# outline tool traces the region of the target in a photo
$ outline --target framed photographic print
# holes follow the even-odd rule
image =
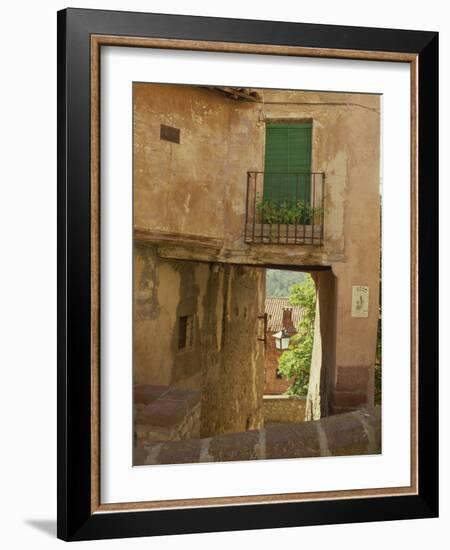
[[[437,33],[78,9],[58,12],[58,264],[59,268],[58,431],[58,537],[74,540],[432,517],[438,514],[437,271]]]

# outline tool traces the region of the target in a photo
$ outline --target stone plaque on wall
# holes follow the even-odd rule
[[[369,286],[354,285],[352,288],[352,317],[361,318],[367,318],[369,311]]]

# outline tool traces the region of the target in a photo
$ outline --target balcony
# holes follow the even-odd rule
[[[257,244],[323,245],[323,240],[325,174],[308,172],[289,173],[263,172],[247,172],[247,181],[246,211],[245,222],[245,242]]]

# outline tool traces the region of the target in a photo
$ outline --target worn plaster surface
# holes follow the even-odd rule
[[[241,334],[256,334],[255,314],[263,312],[253,290],[244,296],[243,288],[261,285],[263,276],[255,267],[273,266],[317,268],[327,267],[333,282],[323,279],[319,290],[321,357],[315,354],[315,389],[311,388],[308,406],[323,415],[373,404],[373,376],[378,316],[380,242],[380,97],[374,95],[272,90],[258,90],[259,102],[233,100],[218,92],[198,87],[136,83],[134,87],[134,221],[136,242],[152,245],[156,268],[153,276],[146,276],[145,252],[136,256],[135,351],[135,374],[144,380],[150,376],[152,383],[204,384],[204,407],[209,419],[202,424],[205,433],[253,427],[260,422],[258,409],[260,380],[256,367],[262,359],[260,349],[240,343],[240,354],[235,350]],[[244,237],[247,171],[264,171],[264,138],[266,122],[313,120],[312,171],[325,173],[324,241],[322,246],[301,245],[245,244]],[[194,353],[182,356],[174,352],[174,330],[176,319],[195,302],[197,309],[195,325],[208,343],[200,348],[200,361]],[[371,289],[368,318],[352,318],[351,313],[352,285],[365,285]],[[160,139],[161,123],[180,130],[179,144]],[[196,266],[170,268],[170,260],[191,260]],[[225,390],[219,395],[214,395],[213,387],[216,382],[223,385],[226,378]],[[155,320],[172,329],[161,333]],[[241,301],[247,306],[247,318],[243,317]],[[152,347],[154,337],[160,344],[155,352]],[[232,317],[237,306],[240,313]]]
[[[201,394],[201,436],[259,428],[262,424],[263,364],[263,346],[256,336],[263,328],[259,316],[264,310],[265,288],[264,270],[240,266],[164,260],[158,257],[155,247],[148,244],[135,244],[135,263],[134,366],[134,380],[136,384],[168,385],[199,390]],[[180,350],[178,339],[181,316],[193,316],[193,331],[191,345]]]

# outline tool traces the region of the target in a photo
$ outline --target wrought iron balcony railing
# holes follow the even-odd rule
[[[249,243],[272,244],[288,244],[321,245],[323,241],[324,207],[324,195],[325,177],[324,173],[299,172],[295,173],[253,172],[247,172],[247,187],[245,229],[245,242]]]

